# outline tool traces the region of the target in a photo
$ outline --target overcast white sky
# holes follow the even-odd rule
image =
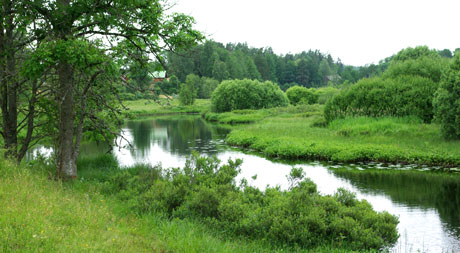
[[[340,58],[345,65],[362,65],[374,63],[397,52],[402,49],[411,46],[426,45],[431,48],[452,50],[460,47],[460,0],[317,0],[313,1],[309,0],[170,0],[177,3],[173,10],[193,16],[197,23],[197,28],[213,40],[224,43],[233,42],[247,42],[250,47],[271,47],[276,54],[297,53],[311,49],[318,49],[324,53],[330,53],[335,59]]]

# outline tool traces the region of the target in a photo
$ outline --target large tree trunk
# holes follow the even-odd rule
[[[57,172],[60,177],[64,179],[72,179],[77,177],[76,157],[74,155],[74,125],[75,115],[74,92],[74,71],[72,65],[65,63],[60,63],[58,67],[59,85],[59,111],[60,117],[58,139],[58,147],[57,152],[58,156],[57,165]]]
[[[75,112],[74,90],[75,86],[74,73],[74,68],[68,61],[68,59],[63,59],[58,63],[57,72],[59,85],[58,89],[59,109],[59,126],[57,155],[57,173],[59,177],[66,180],[71,179],[75,179],[77,175],[76,157],[74,154],[74,136],[75,132],[74,128]],[[68,10],[70,6],[70,0],[58,0],[57,2],[62,16],[59,23],[54,25],[59,38],[65,41],[71,35],[72,23],[72,19]]]
[[[17,158],[17,148],[18,144],[17,135],[17,120],[18,116],[17,103],[17,91],[18,87],[16,75],[16,69],[15,52],[13,34],[14,30],[13,15],[6,15],[2,21],[0,38],[1,49],[4,54],[2,61],[1,86],[1,92],[2,96],[1,101],[2,119],[2,123],[5,146],[6,151],[5,156],[9,158]],[[3,13],[10,13],[12,8],[10,1],[4,1]]]

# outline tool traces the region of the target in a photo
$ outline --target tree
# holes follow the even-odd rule
[[[184,105],[193,105],[196,97],[197,97],[197,88],[200,84],[201,81],[199,77],[193,74],[189,74],[186,79],[185,83],[181,85],[181,88],[179,94],[179,99],[181,104]]]
[[[197,97],[203,99],[208,99],[210,98],[212,93],[217,87],[219,83],[217,80],[210,78],[206,77],[202,77],[200,82],[200,86],[198,88],[198,93]]]
[[[228,79],[230,77],[229,73],[227,69],[227,66],[223,61],[217,60],[214,63],[214,65],[212,71],[212,75],[216,80],[221,81]]]
[[[323,85],[327,84],[328,78],[328,76],[332,74],[332,72],[329,65],[328,61],[325,59],[323,59],[320,64],[319,67],[319,75],[320,75],[322,79],[322,83]]]
[[[307,64],[307,62],[305,59],[301,59],[298,64],[297,66],[296,73],[296,80],[298,84],[305,87],[309,87],[310,75]]]
[[[460,54],[456,54],[450,68],[446,71],[442,77],[440,87],[436,93],[433,104],[435,113],[435,119],[440,123],[442,135],[447,139],[460,139]]]
[[[35,29],[34,33],[28,33],[27,29],[31,27],[34,23],[34,15],[30,14],[21,1],[3,0],[0,3],[0,106],[1,112],[0,133],[4,141],[5,156],[20,162],[23,158],[30,146],[34,143],[45,137],[45,132],[38,133],[37,128],[41,125],[47,125],[42,121],[47,119],[46,117],[36,118],[38,112],[42,110],[46,107],[46,101],[40,98],[49,91],[45,86],[42,80],[27,78],[21,74],[25,61],[30,55],[31,51],[39,45],[39,40],[45,38],[45,33],[40,29]],[[19,135],[22,130],[26,135]]]
[[[23,4],[36,18],[38,27],[46,31],[47,37],[42,42],[30,65],[35,68],[30,71],[29,76],[37,76],[44,73],[44,69],[52,69],[56,76],[55,88],[56,92],[58,132],[57,141],[57,174],[63,178],[76,178],[77,174],[76,160],[78,156],[84,123],[91,121],[100,128],[110,129],[104,122],[94,120],[95,114],[104,107],[110,112],[115,114],[120,111],[102,99],[89,101],[90,91],[101,91],[101,87],[110,87],[109,83],[103,81],[100,77],[116,76],[116,64],[123,65],[125,59],[134,57],[138,55],[153,55],[159,63],[165,64],[162,52],[178,50],[189,47],[202,38],[201,34],[192,28],[193,19],[183,14],[176,14],[166,15],[164,2],[159,0],[124,1],[120,0],[98,0],[94,1],[78,0],[24,0]],[[135,59],[142,62],[147,59]],[[97,97],[102,93],[92,94]],[[108,118],[115,118],[113,114]],[[81,93],[76,92],[81,89]]]

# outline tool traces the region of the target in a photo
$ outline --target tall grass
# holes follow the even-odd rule
[[[409,163],[447,166],[460,166],[460,141],[445,141],[440,134],[439,126],[435,124],[426,124],[414,117],[392,118],[355,117],[333,120],[327,127],[322,114],[322,110],[318,106],[317,111],[272,114],[253,124],[237,128],[228,135],[227,142],[232,145],[247,147],[261,152],[268,156],[279,157],[287,159],[302,159],[307,160],[318,159],[344,162],[365,161],[376,161],[398,163]]]

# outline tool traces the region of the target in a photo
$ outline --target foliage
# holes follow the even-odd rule
[[[403,61],[399,60],[400,61],[393,60],[390,64],[387,70],[384,72],[383,77],[386,78],[396,79],[402,76],[418,76],[426,78],[431,80],[435,83],[438,83],[440,81],[442,72],[447,68],[448,60],[441,58],[439,55],[435,54],[430,56],[422,56],[418,58],[409,58]]]
[[[158,212],[163,213],[170,217],[199,219],[211,226],[222,230],[229,234],[259,240],[268,240],[273,245],[295,246],[306,249],[318,247],[320,245],[340,245],[344,248],[357,250],[377,249],[395,242],[398,237],[396,229],[397,218],[385,212],[377,214],[366,201],[359,201],[349,192],[341,189],[336,196],[322,196],[317,192],[315,184],[310,179],[301,180],[302,172],[294,169],[291,175],[293,184],[290,191],[282,191],[278,188],[268,188],[263,192],[247,185],[243,182],[238,186],[235,179],[239,172],[240,160],[229,160],[227,164],[219,165],[220,161],[215,158],[207,158],[194,155],[186,163],[184,168],[161,169],[160,167],[151,168],[140,166],[115,173],[105,185],[106,192],[115,194],[120,198],[127,201],[131,208],[141,213]]]
[[[442,78],[440,87],[436,93],[434,100],[435,113],[437,121],[441,124],[441,134],[447,139],[460,139],[460,54],[456,54],[454,60]]]
[[[167,95],[171,95],[178,94],[180,86],[180,83],[177,77],[175,76],[171,76],[171,77],[162,81],[157,83],[161,91],[161,93],[165,93]]]
[[[291,83],[296,83],[305,87],[318,87],[323,85],[328,81],[328,76],[333,75],[340,74],[344,67],[340,61],[334,61],[331,55],[322,53],[317,50],[312,50],[306,51],[296,54],[276,55],[271,48],[251,48],[246,44],[240,43],[234,44],[230,43],[225,45],[212,41],[206,41],[205,43],[196,46],[180,54],[168,54],[168,67],[170,74],[175,75],[183,82],[188,74],[196,74],[202,77],[207,77],[215,79],[219,81],[237,79],[248,79],[264,81],[271,81],[279,84],[285,91]],[[358,71],[355,72],[360,75]]]
[[[437,86],[432,80],[418,76],[402,76],[397,79],[385,79],[379,78],[363,79],[349,88],[344,90],[327,103],[324,111],[325,117],[328,121],[349,116],[359,116],[382,117],[392,116],[401,117],[409,115],[414,115],[419,117],[426,122],[430,122],[433,117],[432,101],[434,93],[436,90]]]
[[[195,75],[191,74],[187,76],[186,81],[183,85],[182,83],[179,93],[179,98],[181,105],[193,105],[196,97],[197,95],[197,90],[195,85],[200,82],[200,78]]]
[[[434,114],[432,102],[440,81],[441,75],[447,65],[447,60],[440,57],[436,51],[428,49],[428,47],[417,47],[402,50],[396,55],[392,59],[388,67],[381,77],[377,77],[360,80],[349,88],[344,90],[326,105],[325,116],[328,121],[341,117],[352,116],[371,116],[375,117],[390,116],[395,116],[399,117],[403,116],[412,115],[418,116],[426,122],[431,122]]]
[[[217,87],[219,83],[218,81],[211,78],[206,77],[202,77],[200,83],[200,84],[198,87],[198,98],[204,99],[208,99],[211,98],[211,95],[213,92]]]
[[[337,88],[328,86],[327,87],[323,87],[319,88],[316,89],[316,93],[318,96],[318,101],[316,101],[320,104],[325,104],[332,99],[335,95],[339,93],[341,91]]]
[[[288,103],[286,96],[277,85],[268,81],[262,82],[254,80],[245,79],[243,80],[228,80],[221,83],[214,92],[211,97],[212,109],[216,112],[221,112],[244,109],[253,109],[268,108],[282,106],[286,106]]]
[[[426,46],[418,46],[414,48],[409,47],[400,51],[394,56],[392,57],[392,61],[395,62],[403,62],[409,60],[413,60],[418,59],[424,57],[439,57],[439,55],[435,50],[431,50]]]
[[[287,97],[292,105],[305,104],[312,104],[317,103],[318,99],[318,95],[315,90],[311,88],[309,89],[299,86],[294,86],[287,89],[286,93]]]
[[[67,183],[48,179],[52,169],[43,165],[44,161],[34,161],[18,167],[3,159],[0,160],[0,239],[0,252],[7,252],[120,252],[159,252],[163,251],[182,252],[257,252],[294,251],[294,248],[280,248],[263,241],[223,237],[218,229],[211,229],[202,222],[189,219],[169,219],[160,214],[133,215],[126,202],[101,193],[105,181],[120,170],[114,157],[107,155],[79,159],[79,180]],[[351,252],[344,249],[322,245],[311,252]],[[63,233],[75,235],[63,237]]]

